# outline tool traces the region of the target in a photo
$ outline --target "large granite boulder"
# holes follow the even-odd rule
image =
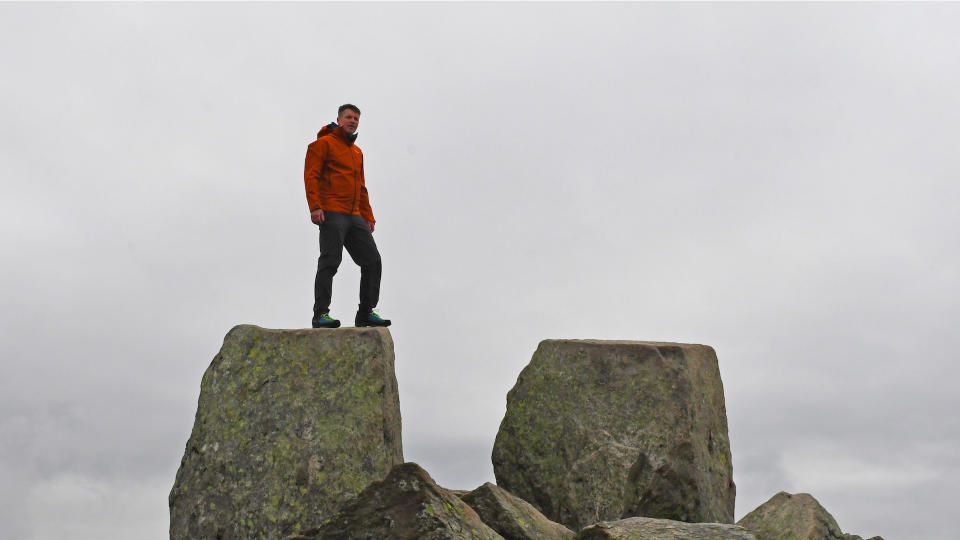
[[[278,539],[319,524],[374,480],[382,479],[395,465],[402,463],[401,423],[392,338],[386,329],[270,330],[243,324],[232,329],[204,375],[195,422],[170,497],[170,539]]]
[[[843,533],[832,515],[813,497],[807,493],[793,494],[781,492],[745,516],[736,523],[748,530],[756,536],[757,540],[863,540],[859,536]],[[870,540],[883,540],[879,536]]]
[[[573,540],[575,533],[563,526],[549,520],[530,504],[491,483],[486,483],[476,489],[459,497],[477,513],[484,522],[507,540]]]
[[[636,517],[612,522],[601,522],[581,530],[575,540],[755,540],[755,537],[743,528],[736,525],[713,523],[690,523],[651,518]]]
[[[335,516],[319,529],[305,532],[299,539],[336,540],[436,540],[446,539],[469,540],[503,540],[500,535],[483,523],[479,516],[451,491],[438,486],[425,470],[414,463],[405,463],[394,468],[384,480],[375,482],[365,489]]]
[[[498,485],[536,506],[544,515],[575,530],[600,521],[611,521],[636,515],[692,522],[733,523],[735,494],[722,383],[714,350],[708,346],[669,343],[581,340],[548,340],[541,342],[529,365],[522,371],[507,398],[507,410],[494,444],[492,459]]]

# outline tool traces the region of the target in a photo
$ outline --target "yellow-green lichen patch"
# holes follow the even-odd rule
[[[224,500],[226,507],[217,503],[215,512],[203,505],[206,512],[200,536],[215,537],[217,524],[231,523],[228,528],[242,527],[250,533],[245,537],[282,538],[282,533],[315,526],[326,520],[343,502],[389,471],[390,467],[402,461],[401,439],[385,441],[384,426],[400,434],[398,394],[376,392],[384,386],[396,389],[392,357],[384,357],[381,352],[393,350],[380,344],[389,340],[388,332],[347,329],[341,332],[277,331],[242,325],[231,330],[203,378],[197,417],[178,478],[171,495],[171,538],[184,538],[190,522],[197,523],[198,514],[183,494],[196,493],[194,501]],[[191,452],[206,445],[207,452]]]
[[[730,486],[729,447],[722,393],[714,356],[707,347],[633,342],[543,341],[507,396],[507,410],[494,445],[493,460],[498,483],[533,503],[550,517],[577,529],[598,519],[615,520],[626,515],[646,515],[636,505],[649,498],[641,486],[651,482],[673,482],[684,489],[666,489],[670,493],[681,492],[701,498],[680,503],[697,520],[730,521],[733,497]],[[657,469],[678,459],[687,464],[665,470]],[[722,457],[714,457],[706,449],[708,444]],[[656,465],[645,468],[638,466],[645,460]],[[667,518],[680,519],[678,515],[660,515]],[[711,439],[708,433],[723,433]],[[677,507],[671,502],[662,508]],[[702,498],[701,493],[717,494]]]

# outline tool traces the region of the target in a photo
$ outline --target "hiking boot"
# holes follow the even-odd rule
[[[341,326],[341,322],[337,320],[330,317],[329,313],[324,313],[318,318],[314,318],[312,322],[312,328],[337,328]]]
[[[387,327],[391,325],[391,321],[383,318],[374,311],[371,310],[370,312],[358,311],[355,318],[355,327]]]

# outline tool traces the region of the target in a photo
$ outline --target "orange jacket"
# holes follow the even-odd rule
[[[318,209],[362,216],[365,220],[371,222],[375,221],[370,204],[368,192],[365,186],[362,151],[348,137],[342,128],[332,124],[321,129],[315,141],[308,145],[305,161],[304,178],[307,200],[311,212]]]

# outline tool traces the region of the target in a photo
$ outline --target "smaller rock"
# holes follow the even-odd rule
[[[832,515],[813,497],[807,493],[792,494],[780,492],[737,522],[756,536],[757,540],[863,540],[859,536],[843,533]],[[869,540],[884,540],[878,536]]]
[[[576,536],[576,540],[676,540],[680,539],[689,540],[757,540],[752,534],[742,527],[735,525],[715,523],[691,523],[651,518],[635,517],[617,521],[597,523],[580,531]]]
[[[548,519],[530,504],[499,487],[488,482],[461,497],[480,517],[484,522],[507,540],[572,540],[576,534],[567,528]]]
[[[302,535],[312,540],[435,540],[446,539],[469,540],[502,540],[501,536],[485,524],[474,511],[451,491],[438,486],[425,470],[415,463],[404,463],[393,468],[384,480],[372,483],[342,508],[340,512],[318,529],[306,532]]]

